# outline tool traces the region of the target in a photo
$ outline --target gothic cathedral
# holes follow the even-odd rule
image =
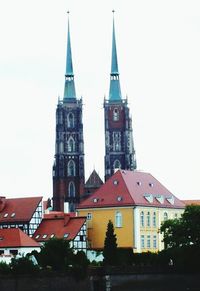
[[[70,34],[69,19],[68,22],[68,33],[67,46],[66,69],[65,79],[64,96],[62,101],[59,100],[56,111],[56,142],[55,159],[53,167],[53,210],[58,211],[64,211],[64,202],[68,202],[70,212],[74,211],[77,204],[79,203],[81,194],[84,192],[84,184],[85,180],[84,175],[84,145],[83,134],[82,111],[82,99],[77,99],[76,96],[73,69],[71,47]]]
[[[83,134],[82,111],[82,99],[77,99],[76,95],[72,61],[69,19],[68,21],[68,32],[67,47],[66,68],[64,94],[63,99],[58,101],[56,112],[56,141],[55,158],[53,168],[53,210],[58,211],[63,211],[65,202],[69,205],[69,211],[72,212],[76,210],[76,205],[80,202],[80,198],[85,196],[85,192],[87,188],[85,184],[84,163],[84,145]],[[136,163],[132,132],[132,121],[130,115],[127,99],[122,98],[120,85],[116,45],[114,20],[113,16],[112,51],[109,98],[104,100],[105,132],[105,181],[114,173],[116,169],[132,170],[136,170]]]

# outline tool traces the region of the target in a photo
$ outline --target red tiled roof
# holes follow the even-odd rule
[[[11,247],[37,247],[41,246],[35,241],[18,228],[10,228],[6,229],[0,229],[0,248]]]
[[[182,200],[183,203],[185,203],[185,205],[200,205],[200,200]]]
[[[45,215],[41,223],[38,228],[34,234],[33,238],[37,241],[39,242],[43,242],[48,240],[53,237],[53,235],[58,238],[64,238],[65,233],[69,235],[65,238],[68,240],[73,240],[79,232],[81,228],[86,221],[86,217],[74,217],[69,214],[65,214],[62,212],[54,212],[49,214],[45,214]]]
[[[26,198],[16,198],[6,199],[5,202],[5,207],[1,210],[0,215],[0,223],[10,222],[19,221],[30,221],[35,211],[39,204],[42,200],[42,197],[28,197]]]
[[[146,206],[162,207],[177,208],[184,208],[185,206],[183,202],[177,198],[168,190],[156,179],[152,175],[148,173],[136,171],[118,170],[114,175],[107,180],[105,184],[100,187],[97,191],[88,198],[82,201],[77,208],[79,209],[90,208],[125,206],[137,205]],[[159,197],[163,198],[163,203],[159,203]],[[149,196],[151,200],[152,198],[151,202],[147,201]],[[173,199],[173,203],[169,202]]]

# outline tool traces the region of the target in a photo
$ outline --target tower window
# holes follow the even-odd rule
[[[73,128],[74,126],[74,114],[73,113],[69,113],[67,116],[67,127],[69,128]]]
[[[71,197],[75,197],[75,186],[73,182],[70,182],[68,187],[68,191],[69,195],[67,196]]]
[[[75,142],[73,138],[71,136],[68,141],[68,152],[74,152],[75,150]]]
[[[119,119],[119,112],[118,108],[114,108],[113,113],[113,121],[118,121]]]
[[[120,169],[121,168],[121,164],[119,160],[115,160],[113,166],[114,170]]]
[[[75,162],[72,160],[71,159],[68,163],[68,167],[67,170],[68,176],[75,176]]]
[[[113,150],[116,151],[120,151],[121,149],[121,136],[120,132],[113,132]]]

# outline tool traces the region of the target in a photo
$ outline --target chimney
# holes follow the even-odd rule
[[[64,202],[64,213],[69,213],[69,203],[68,202]]]

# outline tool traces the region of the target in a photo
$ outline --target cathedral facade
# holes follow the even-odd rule
[[[66,58],[66,67],[64,93],[63,99],[58,101],[56,112],[56,145],[53,169],[53,210],[58,211],[64,211],[64,202],[68,202],[69,207],[69,211],[75,211],[77,205],[79,204],[81,197],[85,197],[85,193],[88,185],[85,185],[84,158],[84,143],[83,134],[82,111],[82,99],[78,99],[76,96],[72,59],[71,44],[69,23],[68,19],[67,55]],[[136,163],[132,132],[132,121],[130,115],[127,98],[122,98],[119,76],[117,54],[115,32],[114,17],[113,19],[112,51],[111,62],[110,87],[108,99],[104,99],[105,136],[105,155],[104,159],[105,165],[105,181],[115,173],[116,169],[136,170]]]

